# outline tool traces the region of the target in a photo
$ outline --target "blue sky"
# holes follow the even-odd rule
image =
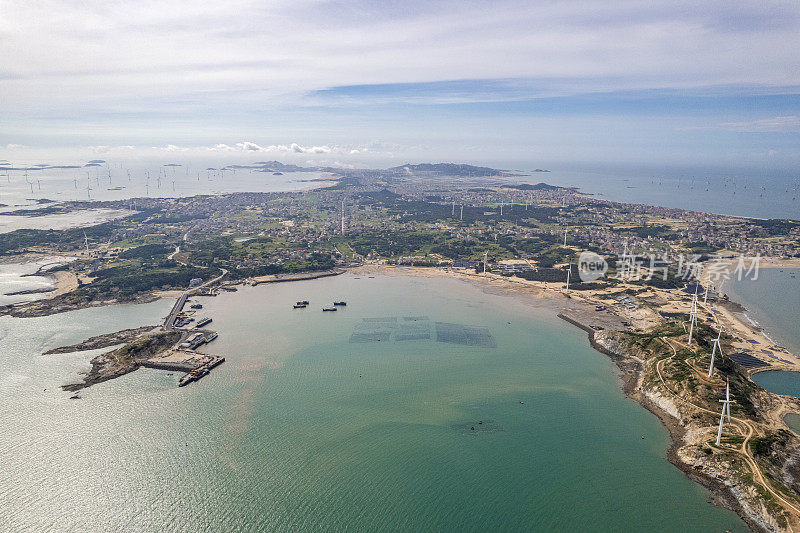
[[[245,159],[260,151],[280,159],[361,166],[393,162],[427,160],[559,164],[658,164],[789,170],[800,167],[800,5],[796,2],[653,1],[649,2],[525,1],[396,2],[303,0],[262,2],[243,0],[201,5],[187,1],[3,1],[0,28],[0,160],[105,154],[111,157],[181,152],[187,155],[223,153]]]

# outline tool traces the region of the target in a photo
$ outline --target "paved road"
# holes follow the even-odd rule
[[[222,269],[222,274],[198,286],[183,292],[178,298],[170,313],[166,319],[163,328],[165,330],[169,330],[174,329],[174,322],[177,316],[182,310],[189,296],[199,290],[215,283],[222,279],[229,271],[225,269]]]

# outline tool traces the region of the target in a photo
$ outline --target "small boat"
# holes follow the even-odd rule
[[[309,301],[301,301],[303,302],[297,302],[300,303],[303,305],[309,305]]]
[[[333,306],[345,306],[348,304],[344,301],[337,301],[339,302],[334,302]]]
[[[294,307],[292,308],[296,309],[300,309],[308,307],[305,304],[299,303],[292,306]]]
[[[201,304],[193,304],[189,306],[191,307],[189,308],[194,309],[202,309],[203,307],[203,305]]]
[[[337,308],[335,307],[329,307],[327,308],[322,308],[322,311],[325,312],[337,311]]]

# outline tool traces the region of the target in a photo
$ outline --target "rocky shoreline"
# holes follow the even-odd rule
[[[127,329],[112,333],[98,335],[76,344],[55,348],[47,351],[42,355],[60,354],[104,348],[110,347],[115,345],[128,343],[143,334],[153,330],[160,326],[144,326],[139,328]]]
[[[687,442],[687,427],[679,417],[677,408],[665,404],[671,400],[663,397],[659,391],[646,389],[643,383],[645,361],[624,349],[614,336],[615,332],[603,331],[599,332],[560,312],[558,316],[569,323],[587,332],[590,346],[599,352],[608,356],[619,367],[622,389],[624,394],[658,417],[670,435],[671,444],[667,450],[667,459],[678,468],[691,480],[701,485],[710,491],[715,503],[736,512],[753,531],[776,532],[782,529],[775,517],[771,516],[765,508],[755,510],[743,496],[751,492],[750,487],[739,487],[729,478],[723,478],[722,473],[711,468],[701,469],[699,465],[686,462],[680,451]]]
[[[150,335],[115,350],[98,355],[91,360],[92,369],[85,374],[82,382],[65,385],[61,387],[64,391],[76,392],[89,386],[122,376],[139,368],[144,361],[177,343],[183,334],[179,331],[168,331]]]

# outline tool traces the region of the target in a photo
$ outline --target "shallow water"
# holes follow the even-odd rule
[[[0,423],[13,431],[0,433],[0,521],[15,530],[186,530],[236,531],[345,529],[360,530],[574,530],[745,531],[744,524],[731,512],[707,504],[708,494],[664,459],[669,436],[656,417],[622,395],[613,363],[587,345],[586,334],[521,298],[487,294],[474,285],[454,279],[343,275],[335,278],[251,287],[201,300],[220,337],[206,348],[228,360],[200,382],[178,389],[178,374],[142,370],[83,392],[77,401],[54,387],[73,380],[92,354],[40,356],[44,349],[81,340],[93,334],[159,321],[173,302],[85,310],[36,319],[0,319],[4,352],[0,357]],[[350,343],[351,335],[366,318],[428,316],[430,339]],[[436,341],[436,321],[486,328],[495,342],[475,345]],[[348,305],[335,313],[322,313],[320,308],[342,298]],[[310,300],[307,310],[291,309],[296,300]]]
[[[119,200],[144,197],[166,198],[241,192],[301,191],[329,185],[330,182],[311,181],[321,178],[332,177],[328,174],[316,172],[288,172],[277,176],[267,172],[252,172],[248,169],[227,172],[223,175],[205,170],[206,166],[198,167],[170,167],[159,181],[159,165],[143,166],[131,166],[130,180],[127,173],[128,167],[122,168],[117,164],[111,164],[111,179],[105,166],[73,169],[51,169],[30,172],[26,183],[23,171],[11,171],[7,180],[4,171],[0,170],[0,203],[7,204],[0,211],[38,208],[37,200],[47,199],[56,201]],[[146,171],[151,174],[147,180]]]
[[[36,216],[6,215],[0,214],[0,234],[12,232],[19,229],[54,230],[62,230],[95,225],[127,215],[132,212],[125,210],[99,209],[86,209],[65,213]]]
[[[0,305],[7,305],[36,300],[46,297],[48,293],[18,294],[7,294],[22,291],[54,288],[54,280],[47,276],[32,276],[43,266],[63,262],[60,258],[55,257],[51,258],[43,258],[32,261],[17,263],[0,263]]]
[[[723,289],[733,301],[740,303],[746,308],[748,317],[759,324],[774,341],[787,348],[796,355],[800,355],[800,305],[800,269],[761,268],[757,280],[747,279],[738,280],[733,279],[724,283]]]
[[[757,373],[752,376],[752,380],[757,384],[767,390],[776,394],[800,397],[800,373],[783,371],[765,371]]]

